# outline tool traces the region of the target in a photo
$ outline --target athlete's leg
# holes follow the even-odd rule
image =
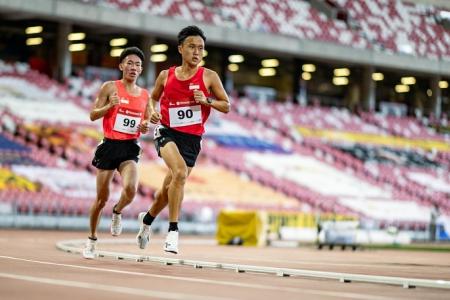
[[[141,249],[145,249],[150,240],[151,231],[150,227],[153,222],[158,214],[167,206],[168,202],[168,195],[167,191],[172,178],[170,170],[169,170],[164,179],[161,189],[156,191],[154,200],[150,208],[147,212],[143,212],[138,215],[138,220],[140,227],[139,231],[136,237],[137,244]]]
[[[170,174],[171,178],[170,183],[167,190],[167,197],[169,209],[169,222],[178,222],[180,207],[184,194],[184,187],[187,177],[189,173],[188,168],[175,143],[173,142],[169,142],[161,148],[160,151],[161,156],[165,162],[169,169]]]
[[[92,205],[90,211],[90,237],[96,238],[96,232],[101,212],[105,205],[109,197],[110,189],[110,184],[114,174],[115,170],[104,170],[98,169],[97,172],[96,183],[97,191],[97,195],[96,199]]]
[[[118,169],[122,179],[122,192],[119,201],[115,206],[115,211],[119,214],[123,208],[130,204],[133,200],[136,194],[138,186],[138,180],[137,163],[132,160],[128,160],[121,163]]]
[[[155,198],[148,212],[153,216],[155,217],[167,206],[168,202],[168,192],[169,186],[172,180],[172,178],[171,171],[169,170],[165,177],[163,182],[162,187],[155,192]],[[192,169],[192,168],[188,167],[188,175],[189,175]]]
[[[148,212],[151,216],[155,217],[167,206],[168,202],[168,190],[171,180],[172,180],[171,171],[169,170],[166,175],[162,184],[161,188],[156,191],[154,200]]]

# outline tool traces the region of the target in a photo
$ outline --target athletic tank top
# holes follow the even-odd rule
[[[138,127],[144,117],[146,107],[148,100],[148,91],[141,88],[141,94],[138,96],[134,96],[129,94],[121,80],[117,80],[115,83],[119,99],[120,99],[119,104],[109,110],[103,118],[103,124],[104,136],[109,139],[120,140],[137,139],[140,135]]]
[[[171,67],[168,71],[168,75],[163,94],[160,100],[160,108],[162,117],[161,124],[172,129],[186,133],[201,136],[204,132],[204,124],[210,115],[211,107],[196,103],[194,99],[194,90],[201,90],[208,98],[209,94],[203,81],[204,67],[199,67],[195,75],[191,78],[187,80],[178,80],[175,75],[175,67]]]

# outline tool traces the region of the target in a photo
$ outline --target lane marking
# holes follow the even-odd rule
[[[153,263],[161,263],[173,265],[178,265],[200,267],[218,269],[232,270],[240,273],[245,272],[254,272],[264,274],[270,274],[280,276],[299,276],[311,278],[316,278],[336,280],[343,282],[358,282],[382,284],[393,285],[398,285],[407,288],[421,287],[450,289],[450,281],[444,280],[439,280],[390,276],[370,275],[353,273],[333,272],[286,268],[230,263],[223,263],[175,258],[159,257],[126,253],[106,251],[98,251],[99,256],[126,260],[143,261],[147,261]],[[67,240],[57,242],[56,247],[61,250],[72,253],[81,253],[82,240]],[[109,240],[106,242],[114,244],[114,240]]]
[[[303,265],[336,266],[351,267],[367,267],[380,268],[385,269],[387,265],[382,265],[368,264],[356,262],[354,263],[328,262],[313,262],[306,260],[298,260],[294,261],[279,259],[266,259],[262,257],[261,258],[247,257],[244,259],[240,259],[236,257],[223,256],[222,259],[242,261],[249,261],[266,262],[270,263],[274,262],[294,264]],[[122,238],[124,239],[104,239],[98,242],[99,245],[112,245],[135,244],[135,239]],[[188,239],[182,243],[188,245],[199,245],[218,246],[217,242],[213,239]],[[74,246],[85,243],[86,239],[77,239],[69,241]],[[157,238],[153,239],[152,237],[152,241],[159,244],[163,244],[164,239]],[[205,256],[205,258],[216,259],[216,257],[212,256]],[[396,267],[400,267],[409,268],[409,266],[396,265]],[[443,265],[438,267],[446,268],[449,266]],[[139,255],[138,253],[135,254]]]
[[[56,279],[13,274],[5,273],[0,273],[0,277],[31,282],[78,288],[89,289],[117,293],[140,296],[144,296],[152,298],[174,300],[182,300],[186,299],[195,300],[200,299],[207,300],[211,299],[220,300],[232,300],[232,298],[213,297],[182,293],[166,292],[151,290],[132,288],[114,285],[109,285],[76,281]]]
[[[411,266],[404,265],[400,265],[384,264],[380,265],[359,263],[357,262],[353,263],[327,262],[314,262],[305,260],[305,261],[300,260],[296,261],[292,261],[279,259],[271,259],[257,258],[247,257],[242,259],[234,257],[224,256],[223,259],[242,261],[243,262],[247,261],[251,261],[271,263],[275,262],[282,263],[286,263],[298,265],[316,265],[321,266],[354,267],[365,267],[386,269],[386,267],[404,268],[409,269]],[[446,265],[437,266],[431,265],[422,267],[428,267],[433,268],[437,267],[446,269],[450,266]],[[213,259],[216,257],[208,257]]]
[[[298,293],[304,293],[314,295],[330,296],[339,298],[373,300],[391,300],[395,298],[363,294],[348,292],[342,292],[326,291],[310,289],[281,287],[258,284],[245,283],[230,281],[223,281],[207,279],[179,277],[177,276],[151,274],[140,272],[128,271],[112,269],[66,264],[34,260],[8,256],[4,256],[0,255],[0,258],[25,262],[48,265],[72,268],[87,270],[121,274],[140,276],[183,281],[199,283],[213,284],[225,286],[231,286],[243,288],[258,289],[278,291]],[[399,297],[394,299],[400,299]]]

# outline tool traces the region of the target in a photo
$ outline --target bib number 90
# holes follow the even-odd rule
[[[186,118],[190,118],[189,119],[193,117],[193,111],[190,109],[186,109],[188,110],[183,111],[185,110],[178,110],[177,113],[179,119],[181,120]]]
[[[175,127],[186,126],[196,124],[201,124],[202,119],[201,118],[201,105],[194,105],[192,106],[174,107],[169,109],[170,126]]]

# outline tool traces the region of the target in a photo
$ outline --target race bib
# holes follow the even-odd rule
[[[194,106],[186,106],[171,108],[169,108],[170,127],[178,127],[191,125],[196,124],[202,124],[201,105],[196,105]]]
[[[133,134],[137,133],[138,129],[138,126],[141,122],[140,112],[137,112],[127,109],[120,108],[116,116],[116,117],[113,129],[116,131],[129,134]]]
[[[159,139],[157,138],[161,137],[161,132],[159,131],[165,127],[161,125],[157,125],[154,129],[154,140]]]

